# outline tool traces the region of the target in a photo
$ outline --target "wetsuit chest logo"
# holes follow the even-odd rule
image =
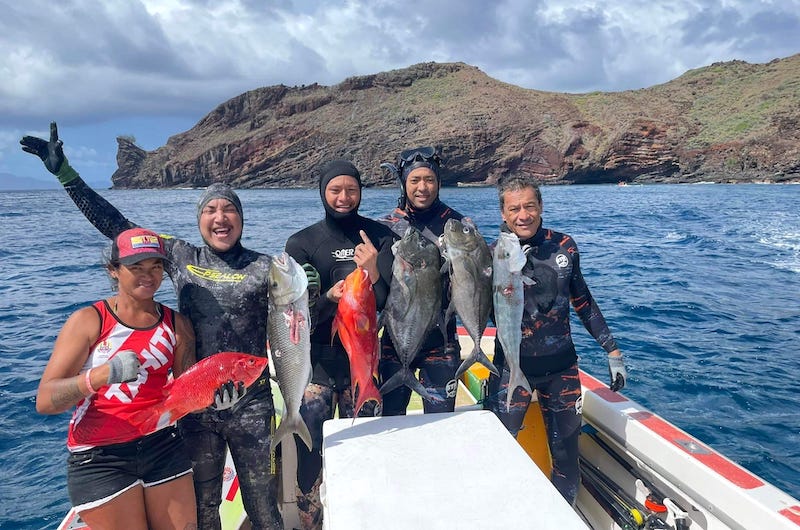
[[[229,273],[210,269],[202,268],[191,264],[186,266],[187,270],[194,276],[210,281],[220,283],[238,283],[244,280],[248,275],[241,273]]]
[[[332,251],[332,256],[338,261],[351,261],[354,256],[354,248],[343,248]]]
[[[568,266],[569,262],[568,257],[563,254],[559,254],[556,258],[556,263],[560,268],[564,268]]]

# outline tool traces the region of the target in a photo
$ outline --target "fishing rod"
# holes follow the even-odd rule
[[[630,512],[612,495],[608,492],[596,481],[587,473],[581,472],[581,481],[585,489],[595,500],[598,504],[611,518],[616,525],[622,530],[637,530],[641,528],[640,524]]]
[[[587,435],[630,474],[642,484],[645,496],[644,507],[653,512],[658,513],[670,512],[674,520],[676,530],[688,530],[691,522],[686,511],[673,500],[660,491],[650,480],[646,478],[631,464],[598,435],[598,430],[587,423],[581,431]]]
[[[579,461],[582,472],[597,484],[611,496],[615,499],[617,503],[625,509],[630,516],[630,519],[637,525],[636,528],[646,528],[652,530],[671,530],[674,528],[659,517],[657,513],[648,510],[637,501],[633,496],[623,489],[612,479],[598,468],[580,456]]]
[[[624,500],[605,484],[591,468],[585,460],[579,459],[579,465],[581,472],[581,480],[585,488],[612,519],[622,530],[637,530],[643,528],[645,519],[641,512],[632,506]]]

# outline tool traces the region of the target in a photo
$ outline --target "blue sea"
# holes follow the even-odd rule
[[[796,498],[800,498],[800,394],[796,386],[800,379],[800,185],[690,185],[543,187],[545,226],[571,234],[579,244],[583,272],[627,360],[630,379],[624,393]],[[0,192],[0,220],[4,229],[0,242],[0,351],[2,355],[0,438],[3,478],[0,482],[0,528],[55,528],[69,508],[65,483],[65,438],[69,415],[41,416],[35,412],[36,388],[58,330],[72,311],[110,295],[110,285],[100,267],[100,254],[107,241],[84,219],[63,190],[27,192]],[[243,190],[245,246],[272,254],[281,250],[289,234],[323,217],[317,190]],[[101,193],[133,222],[200,244],[195,205],[199,190],[139,191],[106,190]],[[483,236],[494,240],[501,222],[494,188],[447,188],[441,194],[444,201],[477,221]],[[576,319],[572,327],[584,370],[606,380],[605,355]],[[366,189],[360,213],[374,217],[388,213],[396,202],[396,191]],[[167,279],[159,292],[158,299],[174,307],[175,296]]]

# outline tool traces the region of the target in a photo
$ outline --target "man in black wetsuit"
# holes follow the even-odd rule
[[[497,183],[503,223],[500,230],[516,234],[528,259],[521,273],[533,281],[524,287],[524,304],[520,353],[520,366],[532,389],[536,390],[544,421],[553,465],[551,480],[565,499],[574,505],[579,482],[578,438],[581,426],[581,384],[579,378],[577,353],[571,337],[570,322],[570,303],[587,330],[607,353],[611,390],[616,392],[624,387],[627,376],[622,355],[581,273],[577,245],[571,236],[542,227],[542,197],[534,179],[528,176],[514,176]],[[487,399],[483,406],[494,412],[514,436],[519,432],[532,397],[525,389],[518,387],[512,395],[510,411],[505,410],[510,372],[506,365],[501,343],[496,338],[494,362],[502,376],[490,375]]]
[[[443,234],[446,221],[451,218],[461,220],[464,216],[439,200],[441,160],[433,147],[421,147],[403,151],[398,158],[398,165],[382,164],[392,170],[400,181],[401,195],[398,201],[398,207],[389,215],[379,220],[401,237],[409,226],[416,228],[427,238],[440,247],[439,236]],[[413,370],[419,369],[419,381],[433,395],[442,400],[435,403],[423,401],[424,413],[454,411],[457,386],[455,373],[460,364],[460,348],[456,333],[455,313],[446,326],[446,345],[440,329],[436,328],[429,332],[411,368]],[[405,415],[412,391],[404,385],[383,396],[383,415]],[[380,367],[381,377],[384,382],[403,367],[387,332],[382,337],[382,349]],[[449,275],[443,275],[443,309],[449,305]]]
[[[179,239],[164,237],[168,259],[164,265],[177,293],[179,311],[191,321],[196,337],[196,354],[198,361],[221,351],[236,351],[266,357],[269,268],[271,257],[242,247],[240,240],[243,226],[242,205],[233,189],[223,184],[212,184],[200,197],[197,213],[198,226],[205,245],[198,247]],[[275,420],[269,373],[266,369],[264,374],[246,390],[239,388],[217,400],[217,404],[203,411],[188,415],[178,423],[193,462],[193,474],[198,513],[198,526],[202,529],[220,529],[219,507],[221,499],[226,443],[236,466],[244,506],[254,529],[281,529],[283,525],[277,506],[277,479],[274,462],[270,460],[269,448]],[[49,141],[25,135],[21,142],[24,151],[40,156],[48,170],[55,175],[83,214],[106,237],[113,238],[122,231],[137,226],[88,186],[68,164],[53,122]]]
[[[312,379],[305,392],[300,412],[309,428],[314,444],[310,452],[303,443],[298,443],[298,488],[297,505],[302,525],[305,530],[321,527],[322,515],[319,494],[322,464],[322,425],[324,421],[333,418],[337,404],[340,418],[353,417],[349,362],[347,354],[338,336],[331,342],[332,323],[342,294],[343,279],[358,266],[366,268],[372,281],[378,312],[383,308],[388,294],[393,256],[391,250],[394,237],[392,231],[375,221],[358,215],[362,185],[358,169],[348,160],[333,160],[322,167],[319,188],[325,214],[324,219],[290,236],[285,247],[287,253],[306,268],[309,279],[320,283],[320,297],[314,302],[312,318],[313,329],[311,340]]]

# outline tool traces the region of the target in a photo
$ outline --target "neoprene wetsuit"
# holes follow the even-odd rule
[[[456,370],[460,364],[460,347],[456,334],[456,320],[455,313],[448,323],[446,333],[447,343],[444,348],[441,329],[436,328],[429,332],[415,359],[411,365],[412,370],[419,370],[419,381],[432,394],[442,399],[434,404],[423,399],[424,413],[454,411],[457,383],[454,378]],[[378,220],[388,226],[401,237],[409,226],[416,228],[427,238],[440,248],[439,236],[443,234],[446,221],[452,218],[460,221],[464,216],[437,199],[429,208],[423,211],[415,211],[409,205],[406,210],[396,209],[389,215]],[[382,381],[386,381],[403,367],[388,333],[383,333],[381,341],[381,355],[380,370]],[[411,391],[407,386],[403,385],[383,396],[383,416],[404,415],[410,401]],[[442,288],[443,294],[442,309],[449,305],[449,275],[444,274]]]
[[[570,329],[570,303],[587,330],[609,354],[617,345],[599,308],[593,298],[580,270],[578,249],[574,240],[568,235],[540,227],[532,238],[520,242],[523,248],[527,247],[527,261],[522,273],[533,280],[533,285],[524,285],[524,305],[520,354],[520,365],[532,388],[536,390],[546,428],[553,467],[551,480],[568,502],[574,503],[580,478],[578,463],[578,437],[581,425],[581,386],[578,373],[578,360]],[[501,342],[496,338],[493,362],[501,373],[501,378],[490,374],[487,399],[484,406],[493,411],[515,437],[519,433],[532,396],[519,387],[513,394],[510,411],[505,410],[510,371],[505,362]],[[509,232],[504,223],[500,230]]]
[[[191,321],[196,337],[196,356],[198,360],[223,351],[236,351],[266,357],[269,270],[271,257],[245,248],[239,243],[226,252],[218,253],[206,245],[199,247],[169,236],[163,236],[169,261],[164,263],[177,294],[179,309]],[[219,411],[209,408],[179,420],[179,426],[193,462],[195,490],[198,504],[198,528],[218,528],[226,444],[231,452],[237,471],[245,509],[254,528],[284,528],[277,506],[277,479],[269,450],[270,440],[274,427],[274,407],[267,369],[264,374],[249,388],[246,395],[231,409]],[[84,215],[102,234],[111,239],[124,230],[137,226],[77,177],[65,186],[66,191]]]
[[[350,373],[348,356],[338,336],[331,340],[332,323],[338,306],[325,295],[331,287],[355,269],[353,258],[356,245],[363,243],[358,230],[363,230],[378,251],[378,267],[381,278],[373,285],[378,312],[384,307],[389,287],[387,278],[391,278],[393,232],[375,221],[356,214],[339,220],[327,213],[324,219],[290,236],[284,249],[300,264],[310,263],[319,271],[321,295],[312,308],[313,331],[311,337],[312,380],[306,391],[300,411],[312,436],[312,452],[302,443],[297,443],[298,459],[298,508],[304,528],[318,527],[321,523],[321,509],[318,492],[322,466],[322,423],[332,418],[338,404],[339,417],[353,417],[353,403],[350,390]]]

